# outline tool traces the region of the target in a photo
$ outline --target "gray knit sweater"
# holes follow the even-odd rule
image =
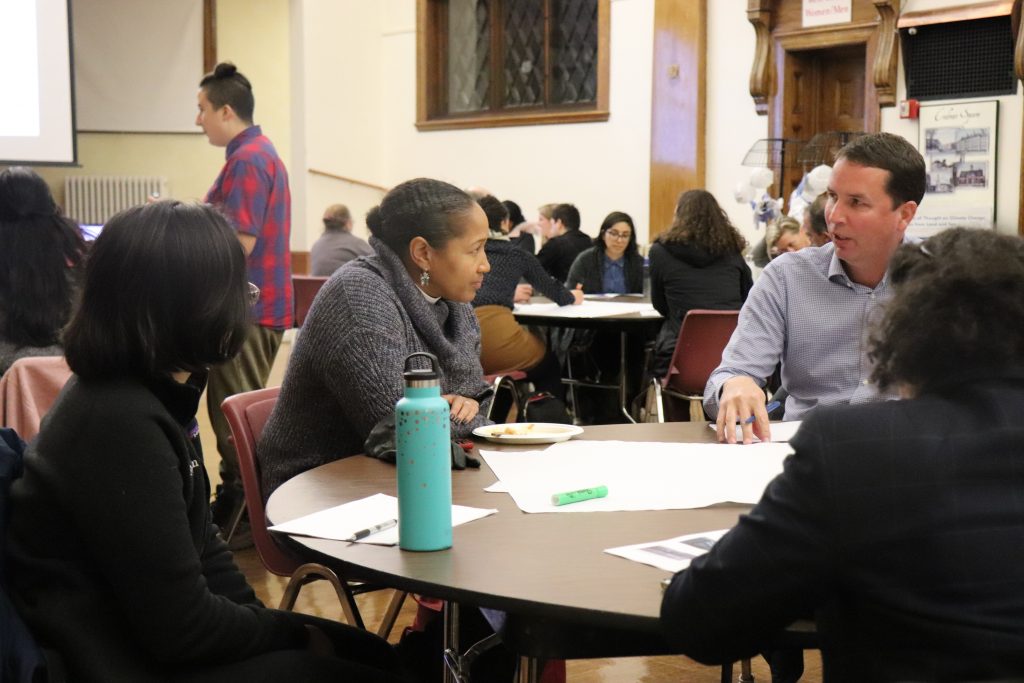
[[[404,357],[415,351],[429,351],[438,357],[441,368],[441,393],[462,395],[482,401],[479,416],[467,425],[452,423],[452,437],[463,437],[483,423],[489,394],[479,360],[480,339],[478,323],[470,305],[441,300],[432,305],[413,282],[398,257],[382,242],[371,236],[370,243],[377,254],[353,260],[338,270],[318,293],[293,350],[279,397],[257,448],[265,497],[292,476],[337,459],[364,452],[363,443],[375,423],[392,412],[405,391],[402,373]]]

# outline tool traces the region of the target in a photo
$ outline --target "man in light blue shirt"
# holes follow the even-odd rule
[[[783,255],[771,262],[755,284],[741,312],[738,326],[723,354],[721,365],[711,374],[704,393],[704,409],[717,420],[719,441],[735,442],[737,421],[743,425],[743,443],[751,443],[752,437],[771,438],[763,385],[779,361],[782,366],[782,386],[787,392],[786,419],[799,419],[817,404],[857,403],[883,399],[868,381],[871,369],[866,353],[870,323],[881,315],[880,307],[890,295],[887,273],[890,258],[902,240],[925,192],[926,170],[921,154],[903,138],[886,132],[858,137],[839,152],[828,187],[825,214],[832,243]]]

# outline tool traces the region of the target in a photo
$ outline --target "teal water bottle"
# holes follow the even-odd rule
[[[408,355],[404,363],[405,396],[397,402],[395,413],[397,474],[399,510],[399,545],[404,550],[431,551],[452,547],[451,447],[449,405],[440,395],[438,360],[432,353],[419,352]],[[410,369],[410,361],[417,357],[429,359],[430,368]]]

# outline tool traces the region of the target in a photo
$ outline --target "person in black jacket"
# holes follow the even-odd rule
[[[565,285],[572,289],[582,287],[584,294],[605,293],[643,293],[643,259],[639,253],[633,219],[624,212],[615,211],[609,214],[602,223],[598,237],[594,239],[593,246],[580,253],[571,266]]]
[[[554,236],[545,243],[538,254],[538,259],[547,272],[559,282],[565,282],[571,267],[578,254],[592,245],[591,238],[580,230],[581,221],[578,209],[573,204],[560,204],[553,210],[551,222]]]
[[[753,284],[751,272],[742,255],[746,243],[713,196],[705,190],[691,190],[680,194],[672,226],[655,241],[649,252],[652,304],[666,318],[656,340],[653,368],[654,377],[662,378],[667,374],[683,318],[690,309],[737,310],[741,308]]]
[[[87,261],[80,305],[64,334],[66,360],[74,374],[52,408],[24,459],[24,475],[11,487],[11,509],[7,538],[7,564],[14,603],[40,645],[61,655],[71,681],[90,683],[113,681],[193,683],[209,681],[397,681],[397,659],[387,642],[362,630],[313,617],[264,608],[241,573],[211,520],[210,495],[195,418],[208,367],[232,358],[242,346],[259,290],[246,283],[245,254],[228,221],[211,206],[165,201],[130,209],[109,220]]]
[[[816,616],[826,681],[1024,681],[1024,469],[1024,241],[988,230],[955,229],[898,249],[888,268],[894,293],[879,324],[869,333],[865,349],[873,365],[872,382],[897,389],[905,400],[816,407],[790,442],[794,452],[784,463],[784,471],[768,485],[759,503],[704,556],[676,575],[662,600],[661,617],[667,638],[680,651],[706,664],[728,662],[753,655],[795,619]]]

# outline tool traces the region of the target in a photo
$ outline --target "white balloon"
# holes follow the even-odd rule
[[[831,167],[823,164],[815,167],[807,174],[807,186],[809,186],[816,196],[827,189],[832,171]]]
[[[752,169],[750,174],[749,183],[752,187],[759,189],[766,189],[773,183],[774,175],[771,169],[763,167]]]
[[[756,190],[747,182],[740,181],[736,185],[734,191],[734,198],[737,203],[744,204],[750,203],[754,198],[756,194]]]

